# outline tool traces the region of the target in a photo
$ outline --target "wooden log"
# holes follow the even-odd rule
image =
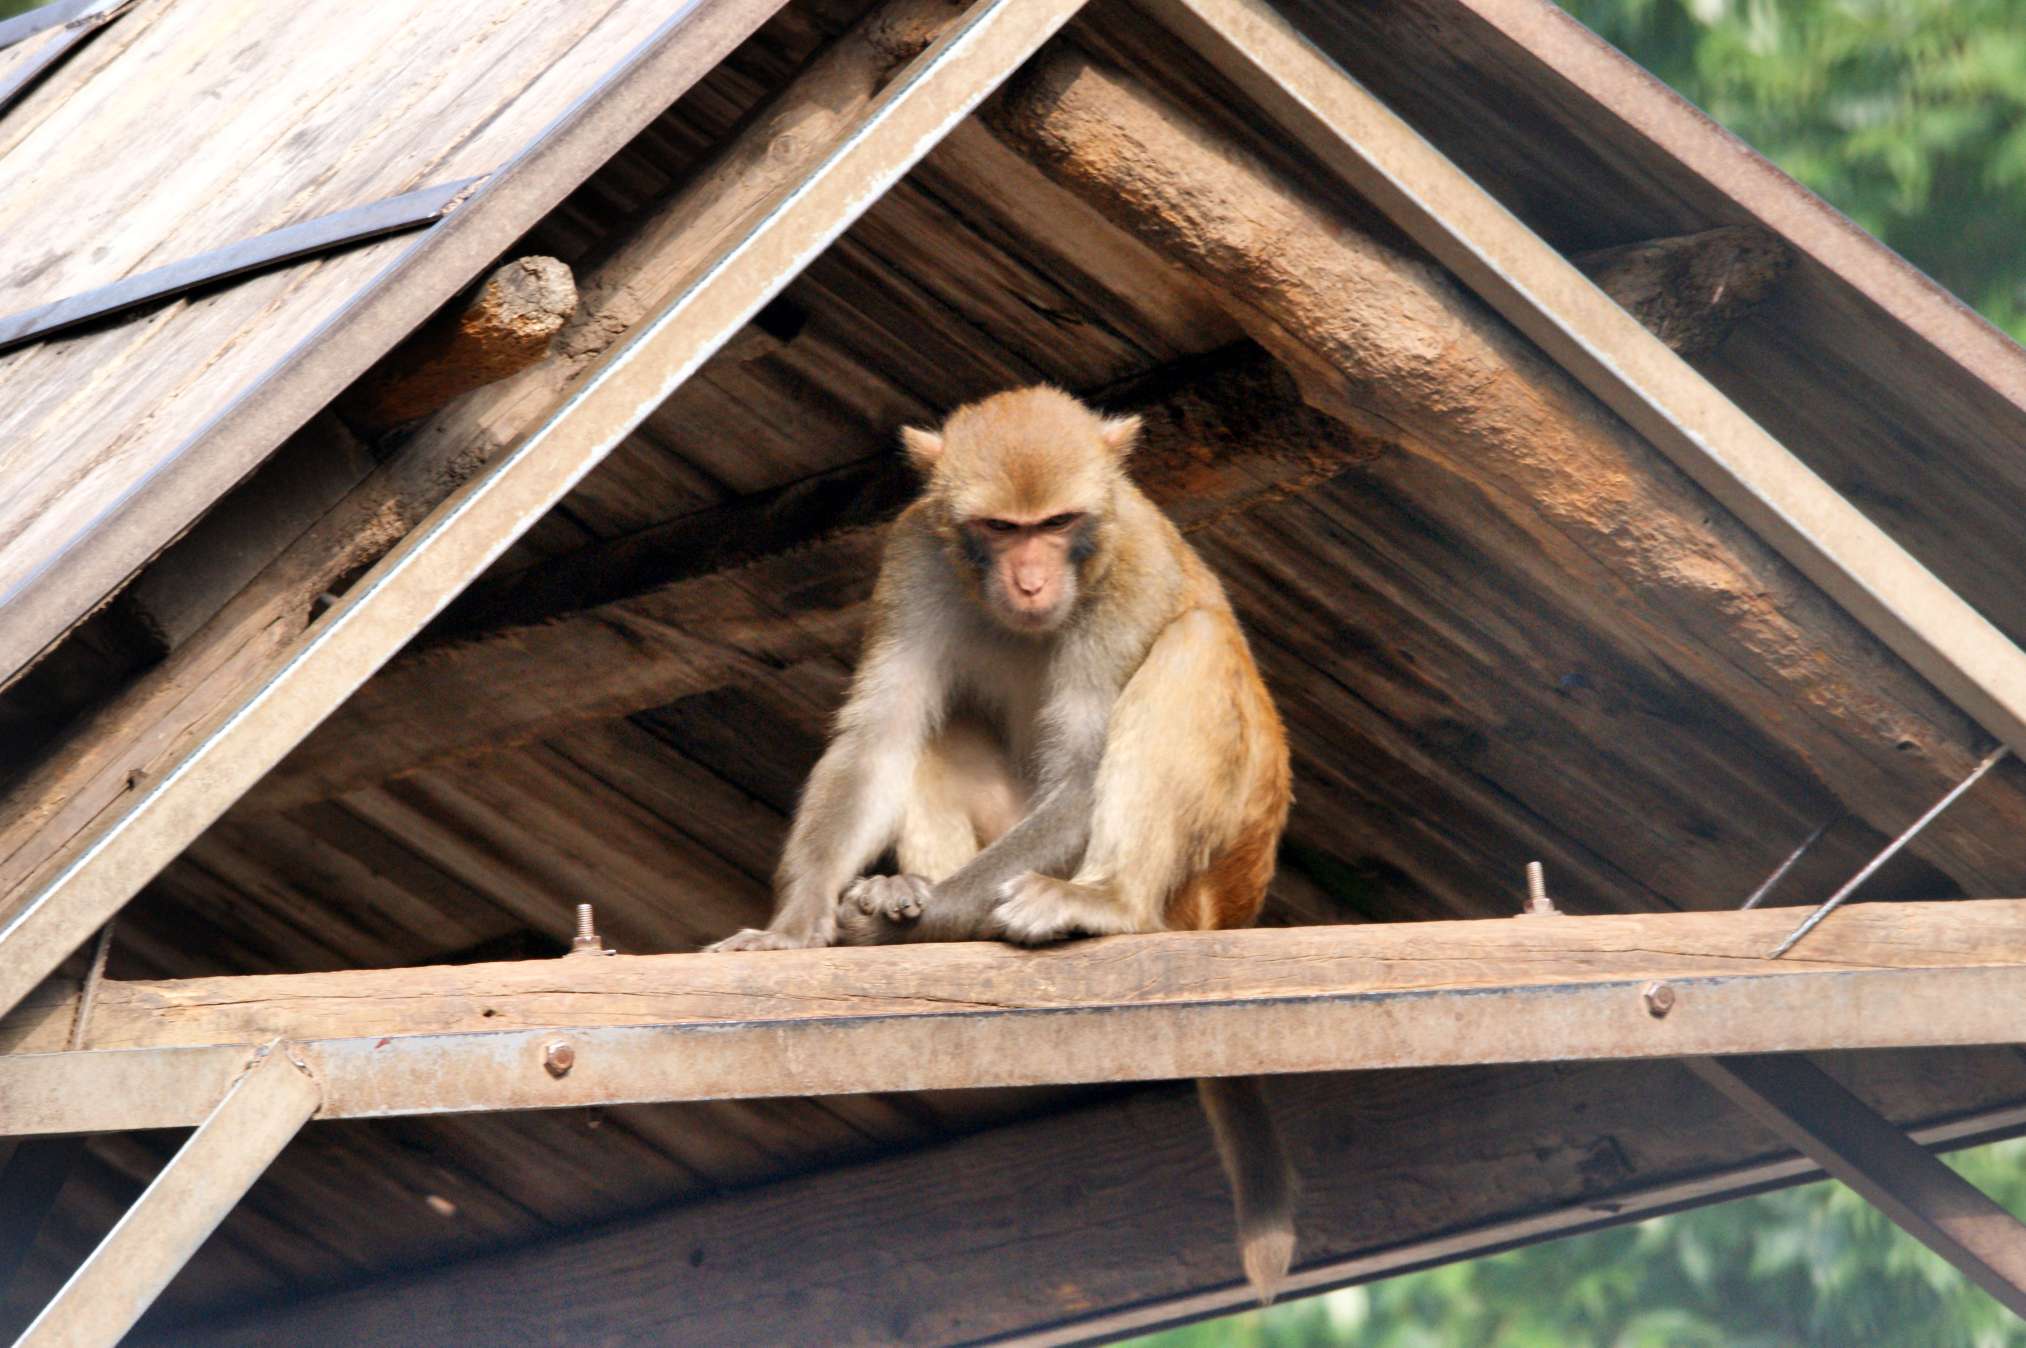
[[[1587,253],[1571,260],[1595,283],[1677,353],[1691,358],[1713,352],[1733,328],[1768,296],[1792,263],[1792,250],[1772,232],[1760,226],[1725,226],[1689,235],[1645,241]]]
[[[985,112],[989,125],[1059,181],[1215,285],[1258,339],[1303,373],[1303,393],[1322,411],[1379,431],[1486,489],[1486,495],[1532,532],[1549,531],[1608,577],[1622,606],[1638,606],[1670,662],[1757,722],[1768,688],[1780,693],[1779,737],[1797,744],[1852,813],[1891,836],[1976,764],[1985,745],[1979,729],[1749,530],[1437,267],[1361,230],[1259,159],[1132,78],[1067,49],[1036,63]],[[2010,779],[1972,796],[1915,846],[1972,892],[2000,892],[2026,879],[2026,860],[1998,842],[2026,829],[2026,794]]]
[[[245,811],[286,808],[428,767],[523,744],[587,721],[625,715],[821,655],[855,650],[861,603],[870,590],[883,526],[918,489],[896,453],[585,550],[478,590],[447,617],[452,636],[401,657],[366,686],[244,799]],[[1273,362],[1248,345],[1119,386],[1102,398],[1107,405],[1140,409],[1148,422],[1134,459],[1136,480],[1189,532],[1255,506],[1299,492],[1379,453],[1379,446],[1301,405],[1292,382]]]
[[[512,261],[491,274],[469,301],[431,321],[367,372],[338,402],[339,415],[368,440],[439,411],[460,396],[535,366],[548,356],[551,342],[577,309],[577,292],[570,268],[556,258],[533,256]]]
[[[395,1342],[808,1343],[1103,1342],[1252,1304],[1230,1245],[1229,1204],[1192,1091],[1163,1088],[917,1151],[800,1177],[316,1298],[285,1296],[245,1314],[196,1319],[145,1341],[206,1346]],[[1820,1174],[1670,1063],[1285,1078],[1272,1082],[1272,1102],[1303,1177],[1302,1260],[1287,1285],[1295,1296],[1809,1179]],[[1859,1095],[1934,1146],[2016,1131],[2026,1119],[2026,1070],[2006,1051],[1840,1056],[1835,1069]],[[573,1287],[569,1297],[528,1296],[527,1288]]]

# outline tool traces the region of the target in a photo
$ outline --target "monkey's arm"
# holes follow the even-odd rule
[[[1068,876],[1078,865],[1089,837],[1096,775],[1104,744],[1110,698],[1076,696],[1059,699],[1046,718],[1051,768],[1037,803],[1023,819],[956,872],[932,887],[917,877],[874,877],[856,884],[841,906],[844,926],[836,933],[841,943],[858,945],[995,939],[1002,935],[994,918],[1007,884],[1029,873]]]
[[[725,950],[800,947],[831,944],[836,935],[836,903],[842,889],[894,841],[924,743],[940,713],[940,678],[917,649],[874,636],[839,719],[837,731],[804,788],[775,878],[775,912],[765,931],[747,929],[711,948]]]

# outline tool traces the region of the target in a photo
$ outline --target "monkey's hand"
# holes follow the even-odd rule
[[[705,948],[706,953],[796,949],[827,945],[829,941],[819,935],[805,936],[763,929],[748,928]]]
[[[992,936],[1018,945],[1041,945],[1084,936],[1114,934],[1135,929],[1102,889],[1030,872],[1005,883],[992,916]]]
[[[917,875],[860,877],[845,888],[837,904],[835,945],[857,946],[890,944],[905,938],[900,934],[916,922],[931,891],[930,882]]]

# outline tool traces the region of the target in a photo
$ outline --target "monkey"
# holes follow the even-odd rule
[[[1286,733],[1219,579],[1125,471],[1141,419],[1104,416],[1058,388],[1040,386],[999,393],[956,409],[938,431],[909,426],[900,437],[926,488],[888,531],[859,666],[825,752],[808,778],[777,869],[773,919],[717,943],[717,951],[990,939],[1033,946],[1081,936],[1249,926],[1263,905],[1292,798]],[[1236,1204],[1242,1264],[1262,1302],[1270,1300],[1293,1255],[1293,1175],[1256,1079],[1232,1078],[1197,1083]],[[890,852],[897,874],[863,874]]]

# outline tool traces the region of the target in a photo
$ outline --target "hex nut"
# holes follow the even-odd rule
[[[549,1043],[545,1046],[543,1063],[545,1068],[551,1076],[559,1079],[569,1073],[575,1063],[575,1051],[573,1045],[563,1039]]]
[[[1676,993],[1670,984],[1663,982],[1655,982],[1647,985],[1643,990],[1642,995],[1649,1013],[1656,1018],[1664,1018],[1673,1008],[1676,1001]]]

